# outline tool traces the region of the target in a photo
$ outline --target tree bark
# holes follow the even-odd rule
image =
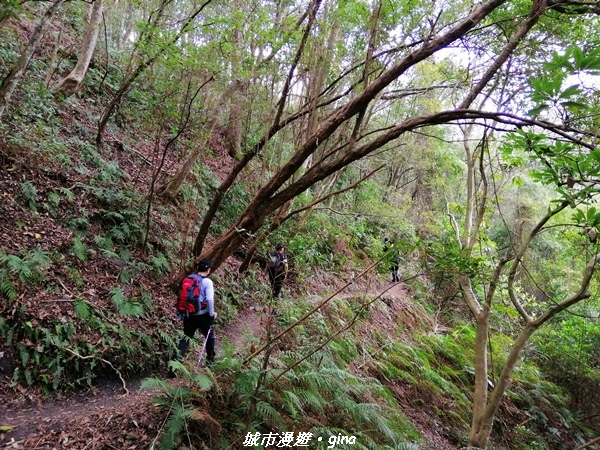
[[[46,29],[52,19],[65,0],[54,0],[52,4],[46,12],[32,34],[22,54],[14,66],[0,84],[0,118],[2,117],[11,98],[13,93],[16,88],[34,53],[41,40]]]
[[[100,25],[103,15],[103,0],[93,0],[89,7],[88,20],[83,37],[82,44],[77,62],[72,71],[58,83],[57,90],[64,93],[69,97],[79,91],[83,85],[83,81],[94,53],[99,33]]]
[[[242,112],[245,108],[242,105],[242,95],[243,84],[240,82],[236,84],[237,89],[231,95],[228,102],[229,110],[229,116],[228,125],[226,129],[226,135],[225,139],[229,156],[238,161],[241,157],[242,117]],[[242,58],[240,50],[241,46],[240,31],[236,27],[232,32],[232,37],[235,46],[234,55],[231,62],[231,70],[234,77],[237,77],[240,71],[240,67]]]

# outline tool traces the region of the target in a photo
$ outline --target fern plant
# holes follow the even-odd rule
[[[158,254],[150,257],[150,264],[157,276],[162,277],[166,276],[171,270],[171,266],[167,258],[163,253],[159,252]]]
[[[30,180],[20,184],[21,192],[24,198],[29,209],[36,213],[38,205],[37,202],[37,198],[38,192],[36,188]]]
[[[8,300],[8,304],[11,305],[16,296],[16,287],[14,283],[8,279],[6,272],[0,271],[0,295],[1,295]]]
[[[193,373],[179,361],[170,361],[171,369],[179,373],[190,387],[181,385],[173,386],[163,380],[156,378],[149,378],[142,381],[141,389],[159,391],[161,395],[154,398],[153,401],[164,409],[167,416],[162,429],[157,437],[160,443],[160,449],[169,450],[175,448],[181,441],[183,432],[195,416],[195,410],[194,403],[203,397],[205,392],[213,386],[213,381],[208,375],[200,373]]]
[[[89,303],[82,299],[75,299],[74,309],[79,318],[86,320],[91,318],[93,314],[93,308]]]
[[[88,257],[86,248],[82,241],[80,237],[76,236],[73,241],[72,247],[71,248],[73,253],[79,260],[83,261],[87,261]]]
[[[51,262],[49,255],[39,247],[31,252],[23,251],[24,256],[20,257],[16,255],[8,254],[4,252],[0,252],[0,270],[3,270],[14,276],[17,276],[22,283],[39,285],[45,278],[42,270],[49,266]]]
[[[126,297],[121,288],[117,287],[112,287],[109,291],[111,295],[111,299],[113,303],[116,307],[118,313],[127,316],[139,317],[143,315],[145,311],[141,303]]]

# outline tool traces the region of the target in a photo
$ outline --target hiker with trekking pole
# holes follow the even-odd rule
[[[182,280],[180,293],[177,303],[177,310],[179,315],[183,320],[183,328],[184,336],[179,343],[178,347],[180,360],[184,357],[188,349],[190,342],[199,328],[205,339],[196,367],[199,367],[204,353],[206,351],[207,364],[211,364],[215,357],[215,340],[213,326],[217,314],[214,310],[214,288],[212,280],[208,277],[211,270],[211,260],[203,259],[197,264],[197,272],[189,275]]]

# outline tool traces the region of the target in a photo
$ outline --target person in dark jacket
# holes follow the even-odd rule
[[[397,252],[392,255],[390,269],[392,276],[392,282],[400,282],[399,273],[399,269],[400,259]],[[392,249],[393,245],[392,241],[386,237],[384,240],[384,244],[383,251],[386,253]]]
[[[391,264],[390,269],[392,273],[392,282],[398,282],[400,281],[399,274],[399,269],[400,259],[397,253],[392,257],[391,262]]]
[[[287,276],[288,268],[288,259],[285,253],[285,248],[283,244],[277,244],[275,253],[270,255],[270,260],[265,267],[265,271],[268,275],[272,290],[273,299],[279,298],[283,286],[283,282]]]

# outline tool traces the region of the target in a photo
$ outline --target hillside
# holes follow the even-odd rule
[[[126,448],[145,448],[160,435],[167,413],[151,402],[161,389],[138,390],[142,377],[153,376],[166,380],[166,364],[170,351],[164,339],[174,338],[179,327],[172,311],[172,294],[169,287],[172,274],[159,275],[141,262],[149,260],[133,247],[126,260],[101,248],[94,238],[114,231],[115,223],[105,217],[123,209],[101,203],[95,193],[120,185],[97,183],[89,190],[92,177],[63,172],[50,161],[33,165],[24,150],[4,145],[2,149],[2,255],[17,257],[30,271],[21,269],[31,288],[15,283],[17,293],[3,309],[3,328],[15,330],[12,344],[1,351],[3,426],[15,426],[2,437],[7,448]],[[335,301],[376,297],[369,313],[340,336],[342,342],[359,342],[364,349],[393,345],[421,347],[414,336],[446,337],[448,330],[421,307],[402,284],[389,284],[382,275],[368,274],[340,292]],[[450,385],[436,387],[419,384],[407,371],[397,382],[384,361],[378,358],[371,360],[358,357],[347,362],[356,375],[378,378],[395,398],[394,403],[421,437],[419,449],[455,449],[461,447],[456,438],[465,425],[452,419],[453,401],[446,395]],[[225,272],[239,263],[233,259],[213,276],[226,304],[234,297],[237,306],[225,305],[218,335],[220,348],[224,339],[233,344],[237,355],[246,356],[264,337],[268,304],[252,300],[264,297],[259,284],[241,289],[241,282]],[[290,305],[281,307],[284,311],[308,298],[317,303],[322,297],[313,294],[333,292],[360,271],[359,267],[343,275],[318,270],[308,283],[288,285]],[[120,186],[128,196],[136,196],[134,179],[143,187],[138,154],[122,152],[117,162],[126,182]],[[510,449],[511,427],[528,418],[522,411],[509,401],[501,408],[502,442]],[[178,235],[185,231],[176,225],[187,223],[177,205],[169,206],[176,220],[165,220],[165,216],[156,216],[154,222],[161,235]],[[130,301],[144,305],[144,313],[119,312],[120,305],[113,299],[116,288]],[[427,358],[432,367],[452,369],[463,383],[470,368],[457,366],[457,362],[431,359]],[[77,308],[81,301],[100,313],[107,326],[95,327],[88,325],[90,317]],[[74,249],[74,232],[67,225],[82,222],[85,216],[86,232],[81,239],[84,255]],[[338,307],[323,310],[324,317],[337,323]],[[66,190],[74,192],[52,205],[52,194]],[[546,413],[557,430],[565,427],[549,409]],[[24,349],[33,355],[26,360],[13,353]],[[454,412],[460,417],[467,412],[467,403]],[[205,413],[219,417],[224,411],[211,412],[209,405]],[[188,380],[168,381],[174,388]],[[35,193],[23,188],[35,182]],[[560,434],[569,440],[570,431],[565,428]],[[131,270],[128,279],[120,276],[125,269]],[[292,348],[296,345],[289,341],[283,345]],[[83,364],[87,357],[95,364]]]

